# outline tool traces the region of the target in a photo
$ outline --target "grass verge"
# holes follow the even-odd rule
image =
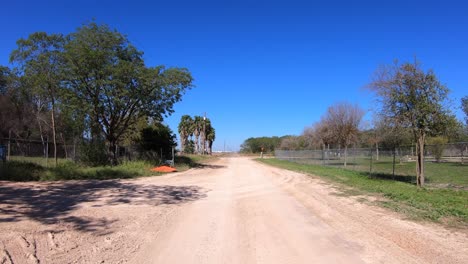
[[[69,161],[60,162],[57,167],[50,167],[43,166],[34,162],[14,161],[9,161],[4,163],[0,163],[0,180],[15,181],[44,181],[67,180],[77,180],[96,179],[100,180],[111,179],[125,179],[146,176],[151,176],[162,175],[162,173],[150,171],[156,165],[146,161],[132,161],[124,162],[116,166],[104,166],[92,167],[82,166],[73,162]],[[206,162],[211,158],[191,155],[189,156],[180,156],[176,158],[175,166],[178,171],[183,171],[193,167],[199,167],[202,162]]]
[[[413,219],[419,219],[445,223],[450,226],[468,228],[468,191],[463,190],[443,189],[433,189],[419,188],[413,184],[383,179],[370,178],[367,173],[317,165],[309,165],[301,164],[275,159],[256,159],[260,162],[277,167],[294,171],[315,175],[332,182],[337,183],[344,187],[344,194],[349,195],[374,194],[381,195],[387,199],[376,202],[380,205],[402,213]]]

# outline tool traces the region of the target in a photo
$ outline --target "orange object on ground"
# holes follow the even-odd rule
[[[155,167],[151,169],[151,171],[164,172],[174,172],[178,171],[174,168],[167,166],[158,166],[160,167]]]

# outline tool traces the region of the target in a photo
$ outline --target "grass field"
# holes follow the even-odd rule
[[[397,159],[395,163],[395,176],[393,176],[393,161],[391,157],[382,157],[379,161],[373,160],[372,163],[372,168],[370,158],[349,158],[346,169],[350,170],[354,170],[362,172],[366,172],[376,177],[391,179],[407,182],[416,182],[415,161],[405,162],[401,162]],[[426,183],[431,186],[462,188],[468,187],[468,163],[462,164],[459,162],[441,162],[425,161],[425,173]],[[321,160],[305,159],[298,159],[293,161],[300,163],[319,165],[323,164],[334,167],[341,168],[345,168],[343,165],[343,160],[331,160],[322,162]]]
[[[58,165],[55,167],[49,158],[48,166],[45,166],[45,159],[41,158],[23,158],[17,159],[13,158],[12,160],[5,163],[0,163],[0,180],[17,181],[42,181],[65,180],[94,179],[100,179],[133,178],[137,177],[161,175],[162,173],[150,171],[156,164],[145,161],[130,161],[124,162],[116,166],[106,166],[90,167],[80,165],[68,160],[63,159],[59,159]],[[178,171],[183,171],[195,167],[200,166],[203,162],[207,162],[214,158],[209,156],[201,156],[191,155],[189,156],[178,156],[175,162],[175,166]]]
[[[376,195],[385,197],[377,202],[380,205],[405,214],[411,218],[442,222],[448,225],[457,227],[468,228],[468,191],[464,190],[441,188],[419,188],[411,183],[379,178],[370,178],[368,173],[318,165],[300,164],[288,161],[273,159],[257,159],[259,162],[286,169],[305,173],[318,176],[330,182],[338,183],[345,195]],[[448,166],[439,170],[443,171],[447,168],[452,171],[452,167]],[[443,177],[438,180],[442,181]]]

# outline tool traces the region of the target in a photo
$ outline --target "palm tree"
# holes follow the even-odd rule
[[[200,137],[202,136],[203,132],[203,118],[200,116],[195,116],[194,118],[193,127],[192,125],[193,132],[195,139],[195,153],[201,154],[202,149],[200,145],[201,144]]]
[[[215,139],[215,130],[212,126],[211,123],[212,122],[208,120],[208,121],[206,129],[206,134],[207,148],[208,154],[212,155],[212,146]]]
[[[186,147],[188,143],[189,137],[192,136],[193,132],[193,125],[194,121],[189,115],[185,115],[181,117],[181,120],[178,127],[178,131],[180,136],[181,150],[181,152],[184,152]]]

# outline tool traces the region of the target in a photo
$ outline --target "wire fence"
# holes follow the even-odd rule
[[[275,150],[275,157],[282,160],[286,160],[303,164],[310,164],[334,167],[358,171],[367,173],[370,177],[374,177],[409,182],[416,182],[416,155],[414,146],[405,146],[392,149],[372,148],[350,148],[346,151],[342,149],[308,150]],[[447,185],[466,188],[468,185],[468,159],[466,156],[468,152],[468,142],[462,142],[453,144],[437,145],[427,145],[425,148],[425,158],[424,160],[426,181],[428,184],[445,186]]]
[[[0,138],[0,162],[13,161],[17,161],[32,162],[44,166],[51,166],[55,165],[54,156],[54,147],[52,142],[47,140],[14,139]],[[137,145],[132,145],[128,146],[116,146],[116,150],[117,158],[121,161],[131,161],[141,159],[167,160],[172,159],[171,149],[166,150],[166,149],[154,152],[145,152],[143,153]],[[73,144],[64,144],[57,141],[57,153],[58,163],[69,161],[79,162],[82,154],[83,156],[82,146],[84,146],[84,142],[76,142]]]

